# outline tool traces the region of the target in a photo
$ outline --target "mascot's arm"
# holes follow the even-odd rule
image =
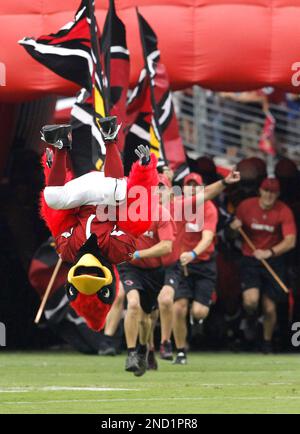
[[[122,230],[137,237],[139,236],[149,229],[152,223],[151,216],[151,209],[156,206],[157,198],[155,194],[155,188],[158,184],[157,159],[156,157],[152,152],[150,164],[146,165],[141,165],[138,161],[133,164],[127,182],[127,217],[126,221],[118,221],[118,227]],[[146,190],[147,194],[147,214],[146,219],[132,220],[130,218],[130,213],[128,216],[128,209],[132,203],[138,200],[138,195],[133,194],[134,197],[130,197],[130,193],[131,187],[140,186]]]
[[[63,210],[55,210],[49,207],[46,202],[44,196],[44,192],[42,192],[40,199],[40,215],[44,220],[50,231],[55,238],[72,227],[77,223],[77,216],[76,218],[77,209]],[[45,180],[46,185],[48,185],[49,176],[51,169],[47,166],[46,161],[46,155],[44,154],[42,158],[42,165],[44,170]],[[66,182],[70,181],[74,177],[70,170],[69,172],[67,172]]]

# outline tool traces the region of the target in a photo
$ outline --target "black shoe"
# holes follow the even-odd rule
[[[144,375],[147,369],[147,354],[137,354],[138,360],[138,370],[134,371],[134,375],[138,377]]]
[[[172,361],[173,359],[172,349],[172,345],[171,341],[164,341],[160,346],[160,358],[164,360],[168,360]]]
[[[53,124],[55,125],[46,125],[42,127],[41,132],[41,139],[47,143],[59,149],[66,148],[71,150],[72,138],[72,129],[71,125],[67,124],[63,124],[59,125]]]
[[[100,348],[98,352],[98,355],[102,355],[113,356],[117,355],[117,351],[115,345],[115,341],[113,337],[107,335],[103,335],[103,342],[101,342],[101,344]]]
[[[186,365],[187,363],[187,358],[185,353],[183,352],[178,352],[175,361],[172,363],[175,364]]]
[[[272,345],[271,341],[269,341],[263,340],[261,345],[261,349],[262,353],[266,355],[272,353],[273,351]]]
[[[134,372],[138,370],[139,368],[139,359],[136,351],[131,351],[133,352],[130,352],[126,360],[125,365],[125,370],[129,372]]]
[[[150,350],[148,353],[147,362],[147,369],[150,370],[157,370],[158,368],[158,364],[155,356],[155,352],[154,350]]]
[[[110,117],[98,118],[97,120],[100,130],[101,133],[105,142],[114,141],[116,140],[119,130],[121,127],[121,125],[117,125],[117,117],[115,116],[108,116]]]
[[[108,346],[103,346],[103,348],[102,348],[98,351],[98,355],[109,356],[116,356],[117,354],[116,348],[112,347],[114,346],[110,346],[106,345]]]

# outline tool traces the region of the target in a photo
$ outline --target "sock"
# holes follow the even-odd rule
[[[104,172],[106,177],[119,178],[123,178],[124,176],[124,172],[123,163],[121,159],[120,153],[117,146],[116,142],[113,142],[106,145],[106,156],[104,168]]]
[[[66,183],[65,182],[67,167],[67,153],[66,149],[60,149],[62,150],[54,149],[53,152],[53,161],[49,176],[47,185],[50,186],[62,186]]]
[[[184,353],[185,356],[186,352],[185,348],[178,348],[177,350],[177,354],[180,353]]]
[[[143,355],[147,353],[147,345],[145,345],[139,344],[138,348],[138,352],[139,354],[143,354]]]
[[[134,347],[132,348],[128,348],[128,349],[127,352],[128,350],[128,355],[130,355],[133,351],[134,353],[136,349]]]

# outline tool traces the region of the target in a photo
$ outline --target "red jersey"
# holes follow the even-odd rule
[[[181,220],[175,216],[176,210],[184,207],[184,203],[188,203],[190,205],[195,202],[195,197],[182,197],[175,197],[173,202],[170,205],[170,211],[176,225],[176,236],[175,241],[173,244],[173,252],[166,258],[172,263],[179,259],[182,252],[193,250],[202,238],[202,230],[209,230],[215,233],[218,220],[218,212],[212,201],[206,201],[197,207],[197,213],[194,219],[190,219],[187,221],[184,217],[183,211]],[[196,258],[193,262],[198,262],[206,260],[209,260],[215,248],[215,242],[212,242],[208,249]]]
[[[174,242],[176,233],[176,226],[169,212],[166,208],[159,206],[159,213],[160,217],[163,213],[164,218],[154,221],[150,229],[141,236],[136,240],[136,250],[140,251],[141,250],[147,249],[160,242],[161,241],[166,240]],[[173,258],[172,254],[168,255],[165,255],[161,257],[148,258],[135,260],[133,261],[133,265],[138,267],[145,268],[155,268],[163,266],[168,266],[178,260]]]
[[[181,235],[175,245],[178,251],[178,255],[184,252],[192,251],[201,240],[202,238],[202,232],[206,230],[211,232],[216,233],[216,229],[218,221],[218,212],[215,206],[212,201],[206,201],[201,205],[202,209],[199,208],[198,212],[203,214],[203,223],[201,224],[198,223],[196,218],[191,221],[178,222],[180,227]],[[215,240],[213,240],[209,247],[202,253],[195,258],[194,263],[209,260],[214,252],[215,248]],[[199,218],[199,221],[202,221],[202,218]]]
[[[271,248],[282,241],[287,235],[296,235],[296,226],[292,212],[289,207],[277,199],[273,208],[269,210],[265,210],[260,207],[258,197],[254,197],[242,201],[237,208],[236,213],[236,217],[241,220],[245,231],[257,249],[261,249],[266,250]],[[243,240],[242,251],[245,256],[252,256],[253,253],[250,247]]]
[[[78,221],[77,225],[62,234],[56,239],[57,249],[63,260],[67,262],[74,262],[79,250],[93,232],[96,234],[99,247],[102,253],[108,260],[111,264],[118,264],[125,261],[130,261],[132,253],[136,250],[135,237],[124,232],[118,229],[117,222],[108,221],[102,222],[97,219],[95,206],[82,206],[79,211],[78,216]]]

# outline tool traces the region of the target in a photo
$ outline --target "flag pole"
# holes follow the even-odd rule
[[[44,295],[38,311],[34,321],[35,324],[38,324],[42,315],[43,312],[48,299],[54,283],[61,266],[63,261],[62,261],[61,257],[59,257],[51,277]]]
[[[265,259],[260,260],[264,266],[269,272],[275,280],[285,293],[289,293],[289,289],[287,287],[284,283]],[[237,229],[241,235],[250,248],[254,251],[257,249],[251,240],[242,228]]]

